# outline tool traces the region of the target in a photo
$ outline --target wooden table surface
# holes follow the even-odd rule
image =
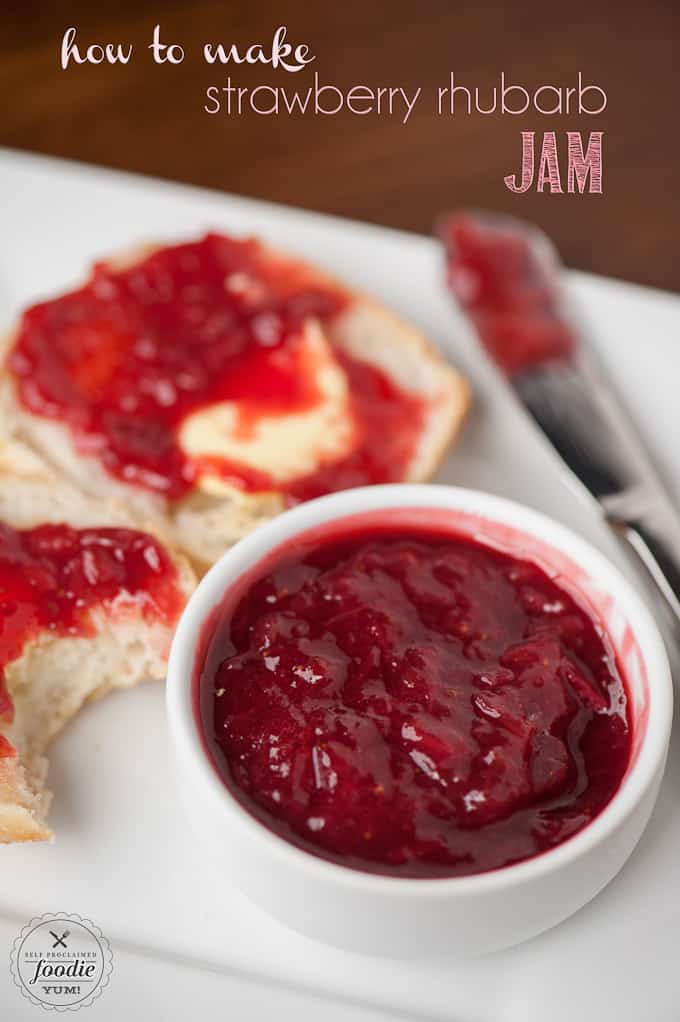
[[[27,0],[0,13],[0,144],[131,170],[423,232],[442,209],[460,204],[504,210],[535,220],[552,235],[569,265],[680,291],[678,192],[680,146],[678,129],[678,0],[571,3],[458,3],[451,0],[346,0],[338,4],[309,0],[242,2],[143,2],[40,4]],[[206,88],[225,84],[228,72],[237,85],[275,84],[290,89],[309,84],[315,70],[323,81],[347,89],[352,85],[422,87],[423,95],[406,125],[400,116],[209,114],[204,111]],[[565,130],[603,130],[603,195],[511,194],[502,179],[518,169],[522,130],[556,130],[561,147]],[[437,116],[434,98],[453,70],[459,83],[478,87],[485,103],[503,70],[508,79],[532,90],[543,84],[574,86],[578,75],[605,88],[609,105],[601,116],[479,115]],[[298,75],[250,67],[208,67],[201,55],[204,42],[270,43],[274,30],[285,22],[290,40],[307,43],[317,60]],[[59,67],[60,38],[72,24],[81,43],[133,43],[133,58],[128,65]],[[158,21],[164,41],[181,43],[187,54],[181,65],[154,65],[147,47]]]

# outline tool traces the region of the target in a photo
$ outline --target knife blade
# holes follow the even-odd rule
[[[608,386],[564,293],[560,260],[551,242],[540,230],[515,218],[465,211],[445,219],[441,231],[446,247],[449,285],[491,358],[503,372],[518,399],[573,474],[599,506],[600,513],[659,591],[680,627],[680,519],[660,477],[622,404]]]

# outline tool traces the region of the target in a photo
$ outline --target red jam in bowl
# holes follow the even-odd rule
[[[195,714],[211,760],[226,785],[247,810],[276,834],[318,856],[366,871],[415,877],[459,876],[484,872],[532,857],[563,842],[587,825],[613,797],[626,770],[631,744],[626,689],[607,636],[583,605],[537,566],[454,533],[391,525],[362,531],[337,531],[275,551],[216,609],[204,632],[194,678]]]
[[[13,714],[12,702],[5,683],[4,672],[8,664],[22,655],[26,643],[47,631],[60,636],[86,636],[95,633],[90,614],[95,608],[103,608],[113,614],[134,608],[135,614],[173,624],[181,611],[183,599],[177,583],[177,570],[164,548],[147,534],[122,528],[96,528],[76,530],[66,525],[45,525],[20,532],[0,522],[0,722],[12,723]],[[13,751],[11,744],[0,736],[0,757]]]
[[[97,458],[110,475],[176,500],[193,491],[200,466],[184,454],[178,438],[181,425],[192,414],[219,401],[235,402],[240,413],[239,432],[248,434],[260,416],[295,414],[313,409],[321,399],[315,378],[301,369],[302,330],[312,317],[328,328],[347,306],[350,298],[301,264],[278,259],[254,241],[209,234],[199,241],[161,248],[123,269],[97,264],[89,281],[80,289],[34,306],[24,313],[8,362],[21,404],[33,414],[67,424],[78,449]],[[247,491],[282,491],[291,503],[355,485],[403,480],[422,431],[426,408],[420,399],[401,390],[380,370],[337,349],[334,357],[347,377],[354,441],[349,450],[302,477],[275,483],[265,472],[223,459],[210,459],[212,469],[231,484]]]
[[[453,293],[475,325],[481,341],[498,366],[509,376],[544,363],[569,356],[577,344],[572,329],[562,316],[560,294],[550,269],[540,257],[526,236],[510,226],[501,228],[487,225],[483,220],[467,214],[451,216],[445,224],[443,232],[446,249],[448,282]]]

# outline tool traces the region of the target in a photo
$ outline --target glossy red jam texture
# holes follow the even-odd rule
[[[495,362],[509,375],[570,354],[576,343],[573,331],[561,316],[559,294],[548,270],[523,234],[510,228],[500,229],[486,225],[483,220],[462,213],[447,220],[443,232],[447,256],[448,282],[455,296],[474,323],[482,342]]]
[[[453,534],[384,530],[334,537],[301,554],[285,553],[239,599],[233,613],[226,606],[207,634],[196,674],[197,712],[215,767],[241,802],[269,828],[298,846],[337,862],[376,872],[425,877],[471,875],[523,860],[553,847],[580,830],[600,812],[618,788],[629,759],[631,737],[625,688],[608,641],[586,611],[538,567]]]
[[[189,492],[196,483],[197,465],[184,455],[177,438],[181,424],[191,413],[219,401],[239,402],[243,429],[247,431],[260,415],[285,414],[312,409],[321,398],[315,380],[301,369],[301,328],[313,316],[326,326],[343,311],[348,299],[300,265],[277,260],[256,242],[209,234],[200,241],[163,248],[124,270],[97,265],[88,283],[78,290],[32,307],[24,314],[9,361],[21,401],[32,413],[67,423],[80,450],[96,456],[111,475],[176,500]],[[235,486],[252,491],[284,488],[291,502],[359,484],[402,479],[413,454],[425,413],[420,401],[395,387],[383,373],[338,351],[338,359],[348,378],[357,443],[348,454],[308,475],[276,486],[266,474],[227,460],[219,462],[220,474]]]
[[[175,566],[162,546],[147,534],[120,528],[73,529],[65,525],[47,525],[19,532],[0,522],[0,721],[12,722],[12,703],[4,681],[4,668],[20,656],[27,642],[46,631],[62,636],[90,635],[94,630],[89,614],[94,608],[103,607],[116,614],[116,604],[135,604],[135,613],[172,624],[179,614],[182,604]],[[0,757],[7,752],[8,743],[0,738]]]

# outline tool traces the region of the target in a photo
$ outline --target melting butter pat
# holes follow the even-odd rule
[[[232,492],[234,486],[219,477],[219,469],[201,463],[202,459],[213,458],[238,463],[267,474],[276,483],[282,483],[311,473],[323,463],[341,457],[351,448],[354,437],[354,426],[349,403],[349,394],[346,376],[334,357],[333,350],[318,325],[310,324],[305,330],[300,364],[306,372],[314,373],[319,399],[313,406],[303,411],[286,414],[258,415],[247,432],[239,428],[239,403],[231,401],[220,402],[202,409],[187,418],[181,427],[179,440],[185,454],[200,465],[199,487],[205,492],[216,494]]]

